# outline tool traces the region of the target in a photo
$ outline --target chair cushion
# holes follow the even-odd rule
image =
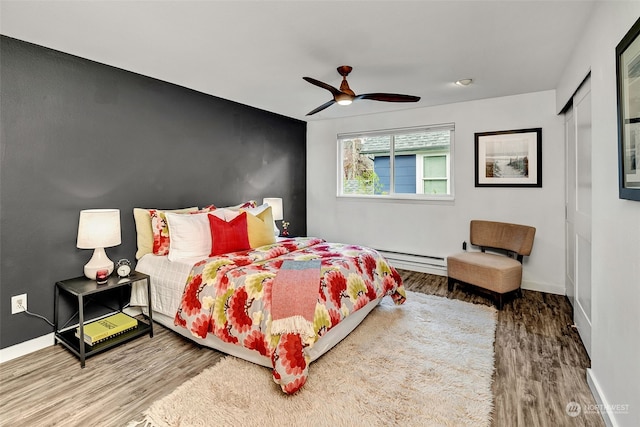
[[[522,265],[516,260],[507,256],[478,252],[465,252],[447,257],[447,268],[449,277],[468,283],[499,293],[504,293],[512,291],[520,287],[522,278]]]

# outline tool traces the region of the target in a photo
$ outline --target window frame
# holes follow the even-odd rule
[[[455,201],[454,168],[453,164],[455,140],[455,123],[446,123],[444,124],[430,125],[369,131],[342,133],[338,134],[336,138],[337,162],[337,198],[346,199],[390,200],[427,201]],[[393,191],[395,187],[395,144],[392,137],[390,141],[389,164],[390,170],[390,194],[344,194],[344,172],[342,140],[361,137],[382,136],[393,136],[401,134],[435,131],[442,131],[447,129],[450,133],[448,154],[443,150],[432,155],[440,156],[445,155],[447,160],[447,185],[449,194],[438,195],[419,193],[397,193]],[[418,175],[416,166],[416,185],[418,181]],[[424,180],[424,176],[420,176],[420,183]],[[425,154],[420,154],[421,159]]]
[[[450,152],[443,152],[424,154],[417,154],[420,160],[416,159],[416,189],[420,188],[424,191],[424,185],[425,181],[446,180],[447,186],[447,195],[451,194],[451,161]],[[445,176],[426,178],[424,175],[424,157],[445,157]],[[424,192],[417,194],[425,194]]]

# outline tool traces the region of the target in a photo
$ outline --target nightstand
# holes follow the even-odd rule
[[[84,276],[56,282],[55,287],[54,312],[55,343],[60,343],[78,357],[82,368],[84,368],[86,358],[148,333],[153,338],[153,330],[152,311],[150,306],[151,296],[151,284],[149,275],[134,271],[129,277],[121,278],[116,275],[109,278],[106,284],[99,284],[94,280],[89,279]],[[92,345],[86,344],[82,338],[76,338],[76,326],[59,331],[58,307],[60,293],[66,293],[77,297],[78,306],[79,330],[79,336],[83,338],[85,321],[84,314],[84,307],[86,302],[91,299],[95,299],[98,293],[120,288],[119,311],[123,311],[123,288],[139,281],[146,281],[147,287],[148,314],[147,322],[138,319],[138,326],[134,329],[113,337],[105,341]]]

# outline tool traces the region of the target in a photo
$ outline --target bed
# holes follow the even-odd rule
[[[347,336],[385,296],[391,297],[397,305],[403,303],[406,297],[401,278],[395,269],[374,249],[356,245],[333,243],[315,237],[275,239],[269,209],[250,207],[236,211],[258,217],[263,213],[264,239],[253,239],[253,244],[242,244],[239,251],[235,245],[223,246],[204,255],[206,245],[214,245],[224,237],[211,231],[211,239],[203,243],[187,239],[184,249],[203,244],[199,254],[188,250],[171,254],[171,248],[179,248],[181,228],[171,213],[161,226],[168,226],[172,240],[166,252],[140,254],[136,270],[151,276],[152,290],[151,304],[154,320],[197,343],[272,369],[273,378],[285,393],[293,394],[307,382],[309,364],[325,353]],[[179,214],[181,222],[201,222],[191,237],[207,232],[203,218],[195,219],[200,210]],[[134,286],[130,305],[146,306],[146,294],[141,287]],[[239,215],[214,209],[226,228]],[[252,231],[250,226],[240,224],[231,234],[242,233],[243,228]],[[214,221],[209,208],[207,220]],[[213,222],[209,222],[210,230],[214,229]]]

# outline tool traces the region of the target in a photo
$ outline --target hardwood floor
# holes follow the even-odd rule
[[[58,344],[0,365],[0,426],[125,426],[129,421],[140,418],[141,413],[154,401],[168,394],[185,381],[217,362],[223,355],[213,350],[199,347],[157,324],[153,340],[144,337],[88,359],[85,368],[81,369],[77,358]],[[523,298],[506,303],[499,315],[495,341],[496,363],[492,387],[494,396],[493,426],[605,426],[598,413],[584,409],[577,417],[568,417],[565,407],[570,402],[576,402],[586,409],[596,407],[586,382],[585,370],[590,363],[576,332],[570,327],[572,323],[570,306],[565,297],[523,290]],[[492,306],[491,299],[457,285],[451,293],[447,291],[446,277],[406,271],[401,271],[407,289]]]
[[[494,397],[493,426],[554,426],[606,426],[599,413],[588,409],[595,408],[595,401],[586,382],[586,370],[591,364],[577,332],[570,327],[573,323],[571,307],[566,297],[538,292],[523,290],[522,297],[505,303],[503,310],[498,312],[495,346],[495,367],[492,389]],[[459,285],[451,292],[447,292],[447,277],[401,271],[407,289],[462,300],[473,303],[493,306],[492,298]],[[565,410],[569,402],[577,402],[584,410],[576,417],[570,417]]]

